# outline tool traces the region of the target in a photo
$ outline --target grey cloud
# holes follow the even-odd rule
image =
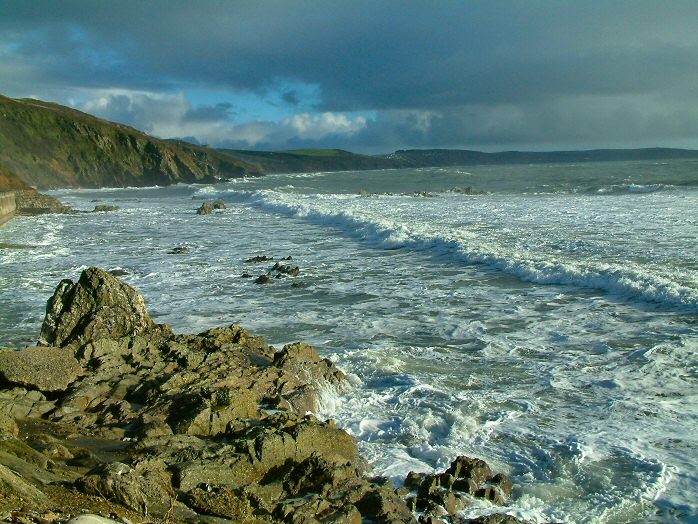
[[[696,102],[698,47],[698,2],[681,0],[664,3],[641,0],[572,2],[568,1],[428,2],[424,1],[348,2],[211,2],[195,5],[182,1],[61,2],[59,11],[53,1],[0,2],[0,71],[14,70],[13,80],[0,80],[0,89],[20,90],[22,85],[64,86],[172,92],[189,87],[254,91],[263,96],[271,92],[289,107],[309,107],[301,92],[281,88],[284,81],[318,87],[317,111],[373,111],[378,116],[356,135],[335,137],[364,148],[394,145],[532,144],[600,140],[666,140],[698,134],[686,124]],[[178,117],[183,122],[224,121],[231,109],[213,104]],[[114,102],[113,111],[135,125],[148,125],[144,116],[128,115]],[[425,129],[423,115],[431,115],[431,125]],[[623,115],[624,125],[607,115]]]

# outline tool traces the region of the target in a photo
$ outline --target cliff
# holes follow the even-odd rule
[[[209,182],[248,175],[263,174],[257,167],[211,149],[177,141],[160,140],[127,126],[109,122],[67,107],[32,99],[13,99],[0,96],[0,162],[13,172],[25,183],[39,188],[106,187],[165,185],[181,182]]]

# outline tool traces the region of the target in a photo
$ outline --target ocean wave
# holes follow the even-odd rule
[[[595,187],[590,187],[580,188],[573,191],[574,193],[608,195],[637,194],[642,194],[669,191],[675,191],[681,189],[679,186],[658,183],[652,184],[640,184],[630,183],[628,184],[613,184]]]
[[[241,202],[266,211],[304,219],[319,225],[335,227],[350,237],[355,238],[381,249],[408,249],[416,251],[429,251],[435,256],[447,258],[461,263],[482,265],[496,269],[525,281],[546,285],[568,285],[580,288],[601,290],[618,297],[645,302],[663,307],[693,312],[698,311],[698,290],[629,262],[624,264],[587,261],[563,260],[530,253],[507,246],[495,244],[475,233],[463,233],[453,236],[438,234],[422,229],[416,224],[405,224],[385,217],[368,216],[352,209],[350,199],[361,197],[347,196],[346,205],[342,206],[333,198],[316,195],[313,204],[306,201],[292,201],[293,196],[269,190],[253,191],[231,191],[220,194],[227,199]]]

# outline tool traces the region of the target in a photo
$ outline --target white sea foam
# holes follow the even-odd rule
[[[695,195],[690,177],[634,176],[637,165],[602,181],[605,186],[649,185],[676,180],[676,189],[602,195],[571,191],[571,187],[601,187],[599,173],[583,165],[557,176],[562,167],[469,168],[468,185],[493,192],[473,199],[442,192],[462,183],[463,176],[450,169],[301,177],[275,176],[224,185],[117,191],[107,196],[123,208],[121,213],[17,219],[0,229],[1,242],[38,245],[37,249],[0,251],[0,337],[12,348],[35,343],[46,303],[60,278],[76,278],[87,265],[127,269],[126,280],[142,292],[154,318],[188,334],[235,321],[277,345],[305,339],[349,374],[352,391],[321,390],[319,416],[332,418],[358,438],[361,451],[378,473],[400,482],[408,471],[441,471],[459,454],[479,456],[514,479],[515,498],[503,508],[475,500],[464,513],[471,517],[503,511],[532,522],[606,523],[625,522],[695,522],[698,517],[697,491],[698,335],[692,306],[678,302],[697,289]],[[261,288],[239,274],[265,272],[270,266],[243,262],[255,254],[292,255],[302,274]],[[202,198],[224,197],[230,204],[223,214],[196,217],[192,194]],[[523,168],[516,187],[549,189],[547,196],[496,193]],[[66,197],[86,209],[94,197],[88,192]],[[440,193],[436,199],[400,196],[423,190]],[[167,255],[173,246],[191,247],[187,255]],[[377,195],[372,198],[353,196],[363,188]],[[688,295],[672,292],[673,283],[689,290]],[[544,183],[528,183],[541,170]],[[535,284],[566,281],[567,287]]]
[[[444,235],[419,225],[403,223],[388,217],[359,212],[352,206],[354,197],[322,205],[322,199],[298,201],[291,195],[274,191],[265,190],[254,192],[236,192],[227,194],[228,198],[241,200],[261,209],[305,219],[317,224],[336,227],[352,237],[386,249],[408,248],[417,251],[428,250],[436,255],[449,257],[467,264],[480,264],[495,268],[524,280],[539,284],[568,285],[605,291],[621,297],[640,300],[662,306],[694,312],[698,310],[698,290],[661,275],[651,273],[631,263],[618,264],[598,262],[594,263],[554,258],[546,259],[537,254],[490,243],[485,237],[466,232]],[[337,211],[338,207],[346,210]]]

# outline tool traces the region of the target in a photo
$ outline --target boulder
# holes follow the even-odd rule
[[[207,202],[202,203],[202,205],[197,209],[196,213],[199,215],[207,215],[211,214],[214,210],[214,206],[213,203],[207,201]]]
[[[253,282],[256,284],[268,284],[273,282],[273,278],[268,275],[261,275]]]
[[[53,345],[61,347],[74,342],[80,344],[104,338],[114,339],[128,335],[136,335],[148,333],[153,329],[154,324],[146,308],[143,298],[130,286],[109,273],[98,268],[92,267],[83,271],[77,283],[67,280],[62,281],[48,302],[46,315],[42,327],[39,341],[40,345]]]
[[[14,385],[23,386],[45,392],[64,391],[75,381],[82,372],[82,368],[71,352],[67,350],[54,347],[31,347],[21,350],[4,352],[0,354],[0,375],[7,382]]]

